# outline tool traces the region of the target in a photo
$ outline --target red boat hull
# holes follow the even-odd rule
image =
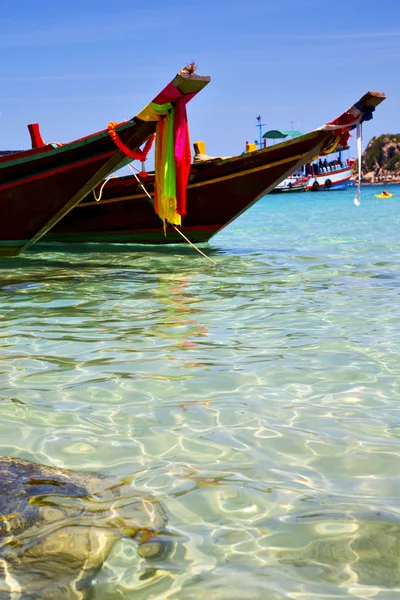
[[[372,92],[363,96],[359,102],[331,123],[310,133],[268,148],[226,159],[221,158],[193,164],[190,171],[187,193],[187,212],[180,229],[168,226],[165,234],[161,221],[154,212],[152,200],[146,195],[134,176],[108,180],[102,188],[101,200],[96,202],[94,196],[88,197],[55,226],[43,241],[74,244],[91,242],[102,243],[163,244],[185,242],[179,232],[180,230],[191,242],[206,242],[298,168],[311,161],[322,152],[332,147],[333,142],[354,127],[354,121],[361,122],[386,97],[382,94]],[[150,176],[142,182],[151,196],[154,190],[154,177]]]
[[[326,140],[326,133],[312,132],[299,143],[294,140],[262,150],[228,159],[221,159],[192,165],[187,190],[187,212],[180,229],[192,242],[206,242],[273,188],[291,172],[316,154]],[[164,244],[186,242],[176,229],[169,225],[164,233],[161,221],[155,213],[151,202],[133,176],[111,179],[104,185],[100,202],[88,198],[74,209],[45,236],[43,242],[79,243],[92,242],[103,243]],[[154,177],[150,176],[142,184],[152,194]]]
[[[127,162],[127,157],[115,144],[108,131],[104,130],[88,137],[60,146],[50,144],[28,151],[9,154],[0,158],[0,213],[2,217],[0,224],[0,256],[12,256],[17,255],[39,239],[95,188],[104,178]],[[131,150],[137,150],[155,130],[157,122],[136,117],[115,128],[121,142]],[[209,78],[178,75],[165,89],[171,90],[171,84],[182,95],[189,99],[208,83]]]

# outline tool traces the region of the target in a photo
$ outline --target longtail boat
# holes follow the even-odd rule
[[[0,159],[0,256],[16,256],[36,242],[81,201],[107,176],[131,160],[144,154],[138,148],[152,136],[163,119],[175,110],[178,115],[172,125],[185,130],[186,124],[186,103],[210,82],[210,77],[202,77],[194,74],[194,68],[190,65],[182,70],[146,107],[133,118],[123,123],[110,123],[107,129],[66,144],[44,144],[36,124],[30,126],[33,149],[19,152],[4,152]]]
[[[184,242],[180,231],[193,243],[206,242],[261,198],[267,194],[289,175],[302,166],[311,162],[317,157],[326,155],[335,150],[338,143],[345,146],[351,130],[372,117],[372,112],[386,98],[383,93],[369,92],[338,118],[309,133],[273,146],[228,158],[214,158],[196,161],[191,165],[187,188],[187,213],[180,228],[167,222],[162,223],[154,210],[152,196],[157,183],[154,173],[144,177],[135,175],[110,179],[82,202],[54,227],[44,238],[42,242],[71,244],[92,242],[99,243],[163,244]],[[101,192],[101,200],[96,200]]]

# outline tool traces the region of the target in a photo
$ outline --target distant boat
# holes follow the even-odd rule
[[[108,243],[165,244],[186,242],[179,233],[181,232],[193,243],[206,242],[256,202],[303,165],[309,164],[313,157],[329,150],[336,141],[344,136],[374,110],[385,98],[384,94],[366,93],[358,103],[329,124],[309,133],[279,144],[227,158],[202,156],[206,149],[199,149],[203,143],[197,143],[198,150],[197,159],[191,166],[187,188],[187,213],[183,218],[181,228],[167,225],[165,233],[162,223],[154,210],[153,194],[156,183],[154,173],[150,173],[145,177],[126,176],[107,180],[55,225],[42,241],[51,244]]]
[[[346,189],[350,184],[354,164],[354,160],[350,160],[342,161],[342,152],[348,149],[348,146],[341,146],[337,144],[334,150],[331,154],[338,157],[329,161],[323,156],[317,161],[313,161],[313,163],[304,165],[295,172],[291,174],[270,193],[293,193],[299,191],[298,188],[304,188],[304,191],[329,191]],[[255,141],[255,146],[262,147],[262,139],[265,147],[268,140],[296,138],[302,135],[301,131],[293,130],[281,130],[273,129],[262,134],[262,130],[261,117],[258,117],[259,124],[255,126],[260,129],[260,142]]]
[[[106,177],[132,159],[128,159],[124,149],[134,152],[155,132],[158,119],[157,115],[152,118],[150,114],[155,105],[164,111],[164,106],[174,106],[179,99],[185,104],[210,81],[210,77],[199,77],[183,70],[173,79],[155,99],[133,118],[121,124],[110,123],[109,128],[91,135],[66,144],[49,143],[45,144],[42,139],[37,124],[29,125],[33,149],[22,151],[2,151],[0,158],[0,256],[15,256],[29,247],[44,235],[76,205],[80,202]]]
[[[306,191],[334,191],[347,189],[352,183],[354,160],[350,159],[342,162],[341,152],[348,148],[341,148],[338,152],[338,158],[330,161],[325,158],[306,165],[292,174],[281,183],[273,192],[279,192],[286,190],[291,192],[296,191],[297,187],[304,187]]]
[[[270,193],[271,194],[282,194],[295,193],[304,192],[308,191],[307,186],[301,183],[296,183],[296,185],[293,185],[290,181],[288,185],[280,185],[273,189]]]

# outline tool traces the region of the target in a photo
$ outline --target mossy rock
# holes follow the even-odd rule
[[[154,498],[139,492],[131,485],[120,480],[92,473],[80,472],[50,467],[11,457],[0,457],[0,600],[70,600],[87,599],[93,578],[100,569],[115,543],[124,536],[136,539],[140,556],[146,559],[157,558],[165,552],[166,543],[157,534],[164,529],[167,520],[164,510]]]

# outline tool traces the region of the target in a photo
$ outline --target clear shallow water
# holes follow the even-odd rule
[[[390,186],[396,197],[384,201],[374,198],[382,187],[363,187],[360,208],[353,206],[354,191],[266,197],[202,248],[219,264],[216,268],[189,248],[109,248],[95,254],[89,246],[76,253],[35,250],[19,258],[0,262],[0,453],[52,465],[93,471],[122,478],[133,475],[138,489],[154,495],[165,506],[171,530],[180,534],[181,544],[173,557],[153,564],[155,571],[149,577],[132,539],[118,542],[94,584],[94,598],[226,599],[397,598],[400,587],[400,412],[398,406],[400,386],[400,186]]]

